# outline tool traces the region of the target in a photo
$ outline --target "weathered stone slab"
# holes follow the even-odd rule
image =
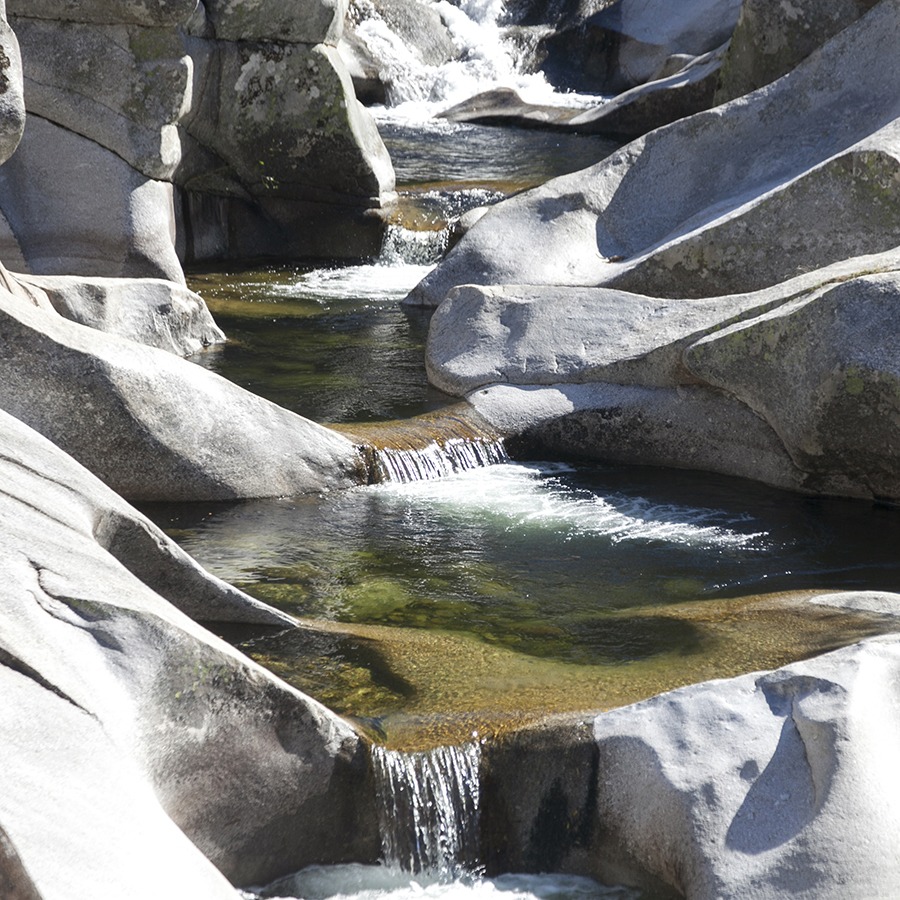
[[[785,268],[786,262],[775,258],[779,241],[799,241],[791,211],[795,190],[782,191],[810,174],[809,191],[814,193],[815,170],[828,164],[832,176],[842,165],[836,160],[853,148],[881,161],[884,180],[892,169],[889,158],[896,155],[896,134],[888,125],[900,117],[900,61],[894,41],[900,17],[898,0],[884,0],[780,80],[728,105],[671,124],[629,144],[594,167],[558,179],[494,206],[409,297],[407,302],[435,307],[456,284],[540,284],[595,285],[623,283],[625,272],[690,235],[708,233],[715,247],[714,226],[747,217],[757,230],[746,250],[735,244],[735,271],[747,271],[760,243],[770,248],[770,262]],[[796,263],[809,269],[862,251],[843,249],[848,230],[830,231],[828,216],[814,215],[810,198],[802,230],[816,251]],[[845,196],[858,189],[864,193],[876,184],[854,174],[851,155],[843,184]],[[827,205],[835,179],[825,179],[818,200]],[[864,253],[885,250],[887,227]],[[720,285],[705,295],[752,288],[735,286],[737,275],[726,290]],[[866,235],[868,211],[853,222]],[[660,282],[650,294],[671,295]],[[729,270],[724,260],[718,271]]]
[[[684,362],[690,371],[705,382],[741,400],[765,418],[780,437],[797,466],[810,473],[811,486],[817,476],[833,483],[843,477],[848,491],[876,497],[900,498],[900,315],[900,280],[895,273],[859,278],[798,299],[745,324],[737,324],[703,338],[685,352]]]
[[[198,5],[198,0],[6,0],[7,12],[12,16],[97,24],[130,24],[154,27],[182,25],[190,19]]]
[[[71,23],[62,28],[57,21],[22,18],[14,23],[24,59],[24,78],[29,114],[38,116],[89,139],[116,154],[150,179],[172,180],[182,160],[182,149],[177,126],[192,104],[194,68],[182,38],[175,29],[116,26]]]
[[[605,381],[622,384],[635,383],[650,387],[669,387],[697,381],[684,368],[680,357],[687,346],[709,331],[778,302],[777,295],[763,293],[698,301],[658,299],[606,288],[505,286],[486,288],[472,285],[455,288],[431,319],[426,356],[429,380],[446,393],[459,396],[491,383],[546,385],[571,382]]]
[[[203,299],[183,286],[159,279],[81,278],[73,276],[19,276],[8,276],[8,280],[30,292],[38,305],[56,310],[63,317],[80,324],[186,357],[213,344],[224,342],[225,336],[215,323]]]
[[[483,801],[490,811],[487,831],[496,866],[587,873],[609,884],[631,884],[660,897],[688,897],[694,900],[801,897],[835,900],[849,896],[890,897],[900,873],[894,846],[900,823],[900,781],[894,771],[893,750],[900,738],[898,679],[900,640],[890,635],[771,671],[691,686],[630,706],[593,716],[562,718],[513,734],[486,751]]]
[[[115,154],[82,136],[30,114],[23,138],[15,154],[0,169],[0,203],[31,274],[163,278],[183,285],[184,277],[175,249],[175,226],[172,185],[143,176]],[[0,260],[5,256],[5,248],[0,244]]]
[[[795,466],[774,431],[763,419],[739,401],[700,386],[672,388],[650,388],[640,386],[596,383],[521,387],[496,385],[475,391],[466,397],[479,414],[494,426],[516,436],[510,443],[520,452],[540,458],[593,459],[615,464],[685,468],[756,479],[783,488],[804,491],[808,476]],[[845,480],[838,478],[834,493],[845,486]]]

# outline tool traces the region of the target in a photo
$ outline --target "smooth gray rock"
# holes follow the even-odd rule
[[[0,296],[0,340],[7,351],[0,357],[0,406],[51,439],[121,494],[135,500],[217,500],[266,496],[284,496],[350,486],[365,478],[359,453],[349,440],[241,389],[213,373],[168,353],[70,322],[5,293]]]
[[[585,110],[572,107],[533,104],[525,101],[512,89],[500,88],[485,92],[460,103],[441,113],[441,117],[453,122],[529,127],[592,134],[601,134],[620,141],[631,140],[659,127],[713,106],[713,97],[724,52],[724,48],[699,57],[689,57],[674,73],[635,87]]]
[[[786,489],[806,490],[808,475],[796,467],[772,427],[740,401],[701,386],[665,387],[595,383],[520,387],[509,385],[492,385],[469,394],[467,398],[476,411],[496,429],[511,435],[506,444],[518,454],[533,458],[597,459],[607,463],[693,469],[755,479]],[[820,478],[816,485],[840,494],[846,487],[846,480],[838,477],[833,484]]]
[[[788,4],[773,0],[744,0],[732,38],[716,94],[717,104],[739,97],[775,80],[788,72],[812,52],[875,5],[877,0],[795,0]]]
[[[840,187],[844,198],[866,195],[884,177],[891,192],[897,130],[887,127],[900,116],[900,60],[893,41],[900,23],[898,0],[885,0],[778,81],[732,103],[671,124],[629,144],[594,167],[552,181],[494,206],[408,298],[410,303],[434,307],[457,284],[515,284],[616,285],[664,296],[679,296],[688,275],[666,290],[664,272],[654,279],[652,290],[626,274],[642,264],[649,273],[652,258],[688,241],[692,258],[703,260],[689,283],[709,296],[754,288],[773,265],[781,278],[794,262],[792,274],[862,252],[883,251],[893,225],[868,224],[869,211],[891,217],[894,203],[851,206],[863,216],[845,216],[841,231],[831,229],[828,217],[814,212],[815,199],[828,206],[831,190]],[[754,272],[753,285],[735,284],[764,254],[766,265]],[[874,165],[872,183],[853,169],[855,161]],[[863,236],[849,253],[844,246],[858,226]],[[746,249],[736,239],[749,234],[751,221],[755,230]],[[800,235],[794,210],[806,211]],[[706,240],[710,243],[709,261],[701,257]],[[874,234],[874,245],[860,248]],[[828,211],[843,214],[837,204]]]
[[[889,761],[900,734],[897,718],[896,674],[900,653],[896,637],[874,640],[767,674],[696,686],[596,718],[593,729],[599,749],[598,811],[604,820],[618,823],[609,831],[606,846],[619,848],[610,863],[625,865],[638,858],[647,869],[693,898],[800,897],[890,896],[900,874],[900,866],[892,848],[900,823],[900,786]]]
[[[697,381],[685,371],[681,356],[688,346],[713,329],[770,308],[779,298],[775,291],[698,301],[657,299],[605,288],[557,288],[506,285],[489,289],[472,285],[455,288],[431,319],[426,354],[429,381],[447,393],[458,397],[493,382],[540,385],[597,381],[665,388]]]
[[[672,240],[629,265],[607,283],[633,291],[683,297],[705,297],[759,289],[787,280],[800,272],[818,269],[840,260],[889,250],[900,244],[900,118],[858,144],[786,182],[760,192],[752,200]]]
[[[0,827],[14,853],[0,850],[5,877],[28,875],[42,900],[101,900],[187,896],[237,899],[225,876],[237,884],[260,883],[313,862],[375,859],[377,840],[371,777],[363,746],[348,725],[201,628],[160,595],[166,594],[193,615],[284,624],[285,618],[203,572],[156,529],[55,446],[6,414],[0,414],[0,636],[0,680],[3,694],[0,755]],[[10,859],[20,861],[20,873],[10,868]]]
[[[761,415],[776,431],[799,468],[810,473],[810,487],[818,476],[831,485],[841,477],[847,482],[845,492],[875,497],[900,498],[900,359],[896,351],[900,344],[900,277],[897,273],[859,278],[800,298],[744,324],[736,324],[704,337],[684,352],[685,367],[706,383],[737,398]]]
[[[428,379],[445,392],[466,397],[483,417],[536,452],[613,461],[705,469],[810,492],[874,498],[900,498],[896,434],[900,431],[900,386],[893,347],[899,345],[896,311],[900,303],[900,257],[896,252],[856,259],[754,293],[699,300],[664,300],[609,289],[519,286],[456,288],[433,315],[427,348]],[[513,388],[547,386],[553,390],[517,391]]]
[[[810,600],[812,604],[862,612],[869,612],[885,616],[900,617],[900,594],[880,591],[847,591],[828,594],[818,594]]]
[[[35,115],[29,115],[22,141],[13,157],[0,167],[0,202],[18,245],[32,274],[163,278],[183,285],[184,277],[175,249],[175,225],[172,184],[142,176],[120,157],[85,138]],[[6,256],[6,247],[0,244],[0,260]]]
[[[325,43],[336,45],[341,35],[347,4],[346,0],[304,0],[301,11],[296,0],[204,0],[207,17],[214,30],[215,37],[221,40],[238,41],[274,40],[279,42],[312,44]]]
[[[14,21],[23,47],[29,123],[19,154],[0,170],[0,258],[31,273],[121,277],[162,277],[182,282],[181,263],[227,258],[365,257],[379,253],[385,225],[377,213],[394,186],[392,165],[372,119],[354,97],[351,80],[334,47],[341,33],[345,4],[328,0],[221,0],[204,5],[194,2],[70,3],[65,0],[40,0],[32,7],[19,3]]]
[[[725,51],[724,46],[708,53],[679,60],[674,72],[660,73],[653,80],[621,93],[607,103],[579,114],[566,123],[568,128],[581,133],[602,134],[624,141],[636,138],[650,131],[714,106],[714,95]]]
[[[324,45],[309,47],[301,45],[244,42],[224,45],[209,72],[217,86],[207,86],[206,104],[190,125],[190,134],[230,165],[241,183],[260,205],[276,214],[283,201],[313,201],[364,205],[373,203],[383,191],[393,189],[393,170],[372,118],[353,98],[351,82],[335,49]],[[361,143],[372,155],[359,153]]]
[[[65,318],[83,325],[183,356],[188,356],[211,345],[224,342],[226,336],[215,323],[203,299],[183,286],[159,279],[83,278],[72,276],[19,276],[8,276],[8,280],[30,293],[32,301],[44,308],[53,309]]]
[[[730,38],[739,17],[741,3],[736,0],[721,2],[714,0],[696,0],[673,7],[662,0],[637,3],[632,0],[616,0],[587,19],[585,26],[605,33],[608,43],[610,79],[606,89],[611,92],[618,92],[655,79],[671,57],[677,54],[702,55],[720,46]]]
[[[55,20],[20,18],[13,21],[24,59],[24,79],[29,115],[36,115],[89,139],[111,151],[148,178],[172,181],[181,163],[183,150],[177,127],[192,103],[194,67],[182,36],[173,28],[68,23],[64,28]]]
[[[3,427],[1,464],[5,470],[3,497],[3,545],[10,548],[7,530],[16,519],[10,510],[23,508],[32,499],[31,547],[42,548],[48,561],[52,552],[65,543],[62,537],[51,539],[48,531],[66,524],[60,535],[71,532],[70,538],[88,557],[81,564],[81,576],[87,578],[94,567],[99,571],[128,573],[192,619],[210,622],[232,622],[290,627],[295,620],[242,592],[202,569],[196,562],[154,524],[57,447],[8,414],[0,410]],[[43,534],[38,524],[41,516],[48,518]],[[73,555],[66,551],[61,559],[72,560]]]
[[[202,66],[205,74],[196,109],[186,124],[189,137],[221,164],[214,178],[198,173],[186,185],[191,191],[233,198],[240,208],[226,211],[228,226],[222,234],[242,256],[278,255],[292,257],[358,257],[378,254],[385,225],[371,213],[394,188],[393,167],[370,114],[354,98],[351,80],[336,49],[324,44],[313,46],[286,43],[236,42],[220,44]],[[190,232],[203,233],[204,223],[191,220]]]
[[[610,884],[631,884],[650,890],[654,896],[707,900],[731,898],[800,898],[891,897],[900,873],[894,842],[900,826],[900,785],[892,760],[900,735],[898,684],[900,641],[894,636],[878,638],[773,671],[695,685],[587,719],[550,722],[541,728],[515,733],[486,752],[484,802],[492,811],[490,832],[503,837],[495,846],[495,864],[591,874]]]

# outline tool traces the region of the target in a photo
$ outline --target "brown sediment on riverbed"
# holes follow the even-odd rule
[[[530,655],[489,643],[465,632],[432,631],[321,621],[302,622],[304,633],[332,639],[310,641],[312,654],[274,664],[276,673],[354,721],[376,739],[395,749],[416,750],[478,738],[489,738],[555,714],[600,711],[634,703],[666,691],[697,682],[777,667],[872,636],[896,630],[897,618],[817,606],[808,602],[822,591],[801,591],[723,600],[701,600],[665,606],[650,606],[609,613],[609,626],[650,618],[697,630],[697,644],[690,652],[670,651],[616,664],[586,665]],[[312,676],[328,670],[328,685]]]

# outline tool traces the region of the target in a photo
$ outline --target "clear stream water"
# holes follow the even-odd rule
[[[423,482],[381,484],[324,496],[223,504],[155,505],[146,510],[210,571],[305,621],[293,632],[237,630],[226,634],[254,658],[392,746],[413,749],[456,743],[557,711],[610,708],[685,683],[780,665],[896,626],[892,620],[851,614],[805,604],[804,590],[896,589],[900,580],[900,510],[868,503],[800,497],[742,481],[695,473],[520,459]],[[327,423],[373,423],[440,411],[453,401],[427,385],[422,361],[429,315],[400,307],[397,301],[437,262],[447,243],[447,224],[456,214],[597,161],[614,148],[600,139],[453,125],[426,117],[451,99],[455,71],[417,73],[424,87],[376,114],[397,169],[400,195],[382,257],[360,265],[257,266],[193,273],[190,284],[203,295],[231,340],[196,361],[302,415]],[[398,863],[387,844],[385,866],[314,867],[262,891],[265,896],[370,900],[513,900],[638,897],[635,892],[565,876],[505,876],[500,879]],[[491,26],[492,6],[472,7],[472,21]],[[483,67],[492,54],[480,50],[469,57]]]

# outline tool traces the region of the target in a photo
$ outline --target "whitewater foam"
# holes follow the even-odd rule
[[[750,522],[717,510],[670,504],[656,504],[644,498],[615,493],[602,496],[589,490],[574,488],[559,476],[564,473],[559,467],[530,464],[508,463],[461,472],[441,479],[401,484],[389,483],[375,487],[411,504],[428,504],[467,516],[477,513],[506,521],[507,531],[522,528],[543,528],[572,535],[601,535],[616,543],[627,541],[654,541],[705,547],[726,547],[764,550],[766,532],[742,531]]]

